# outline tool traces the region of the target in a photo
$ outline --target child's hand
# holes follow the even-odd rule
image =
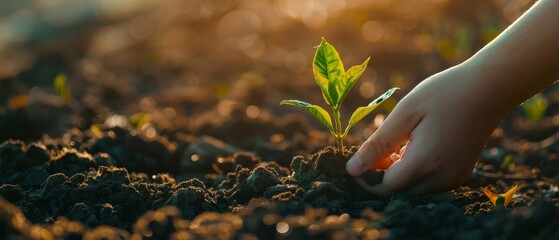
[[[398,104],[378,130],[364,143],[355,155],[347,162],[346,169],[351,176],[358,176],[364,171],[383,164],[395,152],[399,158],[386,170],[382,184],[367,189],[378,196],[387,196],[394,192],[404,192],[415,194],[451,189],[462,183],[470,176],[473,168],[486,141],[508,109],[499,100],[498,88],[494,86],[469,64],[463,64],[430,77],[417,86]],[[400,151],[399,147],[409,140],[404,151]]]

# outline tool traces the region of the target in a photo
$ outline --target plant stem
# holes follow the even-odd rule
[[[341,122],[340,113],[338,109],[333,108],[334,121],[335,125],[335,136],[339,153],[341,155],[343,155],[343,140]]]

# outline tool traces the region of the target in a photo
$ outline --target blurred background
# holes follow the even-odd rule
[[[179,129],[196,133],[207,121],[216,121],[237,111],[249,118],[265,119],[290,113],[303,113],[289,107],[277,106],[282,99],[298,99],[325,106],[312,74],[311,63],[315,47],[323,36],[337,48],[346,67],[359,64],[371,55],[369,66],[346,100],[342,115],[346,117],[358,106],[365,105],[392,86],[401,87],[401,91],[374,116],[369,117],[355,131],[358,137],[366,137],[381,123],[387,111],[421,80],[466,59],[495,37],[535,2],[528,0],[221,0],[80,0],[28,0],[4,1],[0,5],[0,140],[15,138],[30,140],[40,138],[45,134],[57,136],[72,128],[89,129],[97,123],[107,127],[125,125],[131,117],[155,123],[144,128],[152,137],[165,129]],[[308,124],[321,129],[316,121],[312,120]],[[68,89],[66,98],[60,89]]]

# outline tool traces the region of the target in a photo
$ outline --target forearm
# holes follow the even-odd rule
[[[559,0],[541,0],[501,34],[496,39],[486,46],[465,63],[473,65],[486,77],[480,81],[488,81],[500,94],[504,94],[504,103],[508,109],[521,103],[528,98],[559,79]]]

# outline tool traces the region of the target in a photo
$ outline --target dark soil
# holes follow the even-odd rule
[[[46,139],[29,144],[19,141],[7,141],[0,145],[0,219],[3,237],[55,238],[118,237],[122,238],[139,237],[158,239],[174,237],[218,238],[222,239],[256,237],[260,239],[279,238],[343,239],[352,238],[409,238],[418,236],[441,239],[488,239],[492,238],[525,239],[529,237],[552,238],[559,235],[559,194],[554,180],[546,177],[520,179],[492,178],[489,172],[492,159],[488,158],[478,164],[478,175],[471,178],[468,185],[453,191],[415,197],[396,195],[389,199],[376,199],[359,186],[344,170],[345,163],[358,147],[353,147],[341,156],[334,147],[327,147],[312,155],[294,157],[289,166],[272,161],[267,161],[251,152],[234,152],[227,156],[220,155],[228,152],[226,143],[210,137],[199,138],[191,137],[173,141],[162,138],[147,140],[133,129],[116,127],[103,129],[98,136],[89,131],[72,130],[65,135],[80,142],[67,147],[62,139]],[[488,184],[497,192],[505,191],[513,184],[520,184],[519,193],[507,208],[493,206],[476,187]],[[382,182],[382,172],[366,172],[363,177],[370,185]],[[167,173],[157,173],[156,169],[166,169]]]

